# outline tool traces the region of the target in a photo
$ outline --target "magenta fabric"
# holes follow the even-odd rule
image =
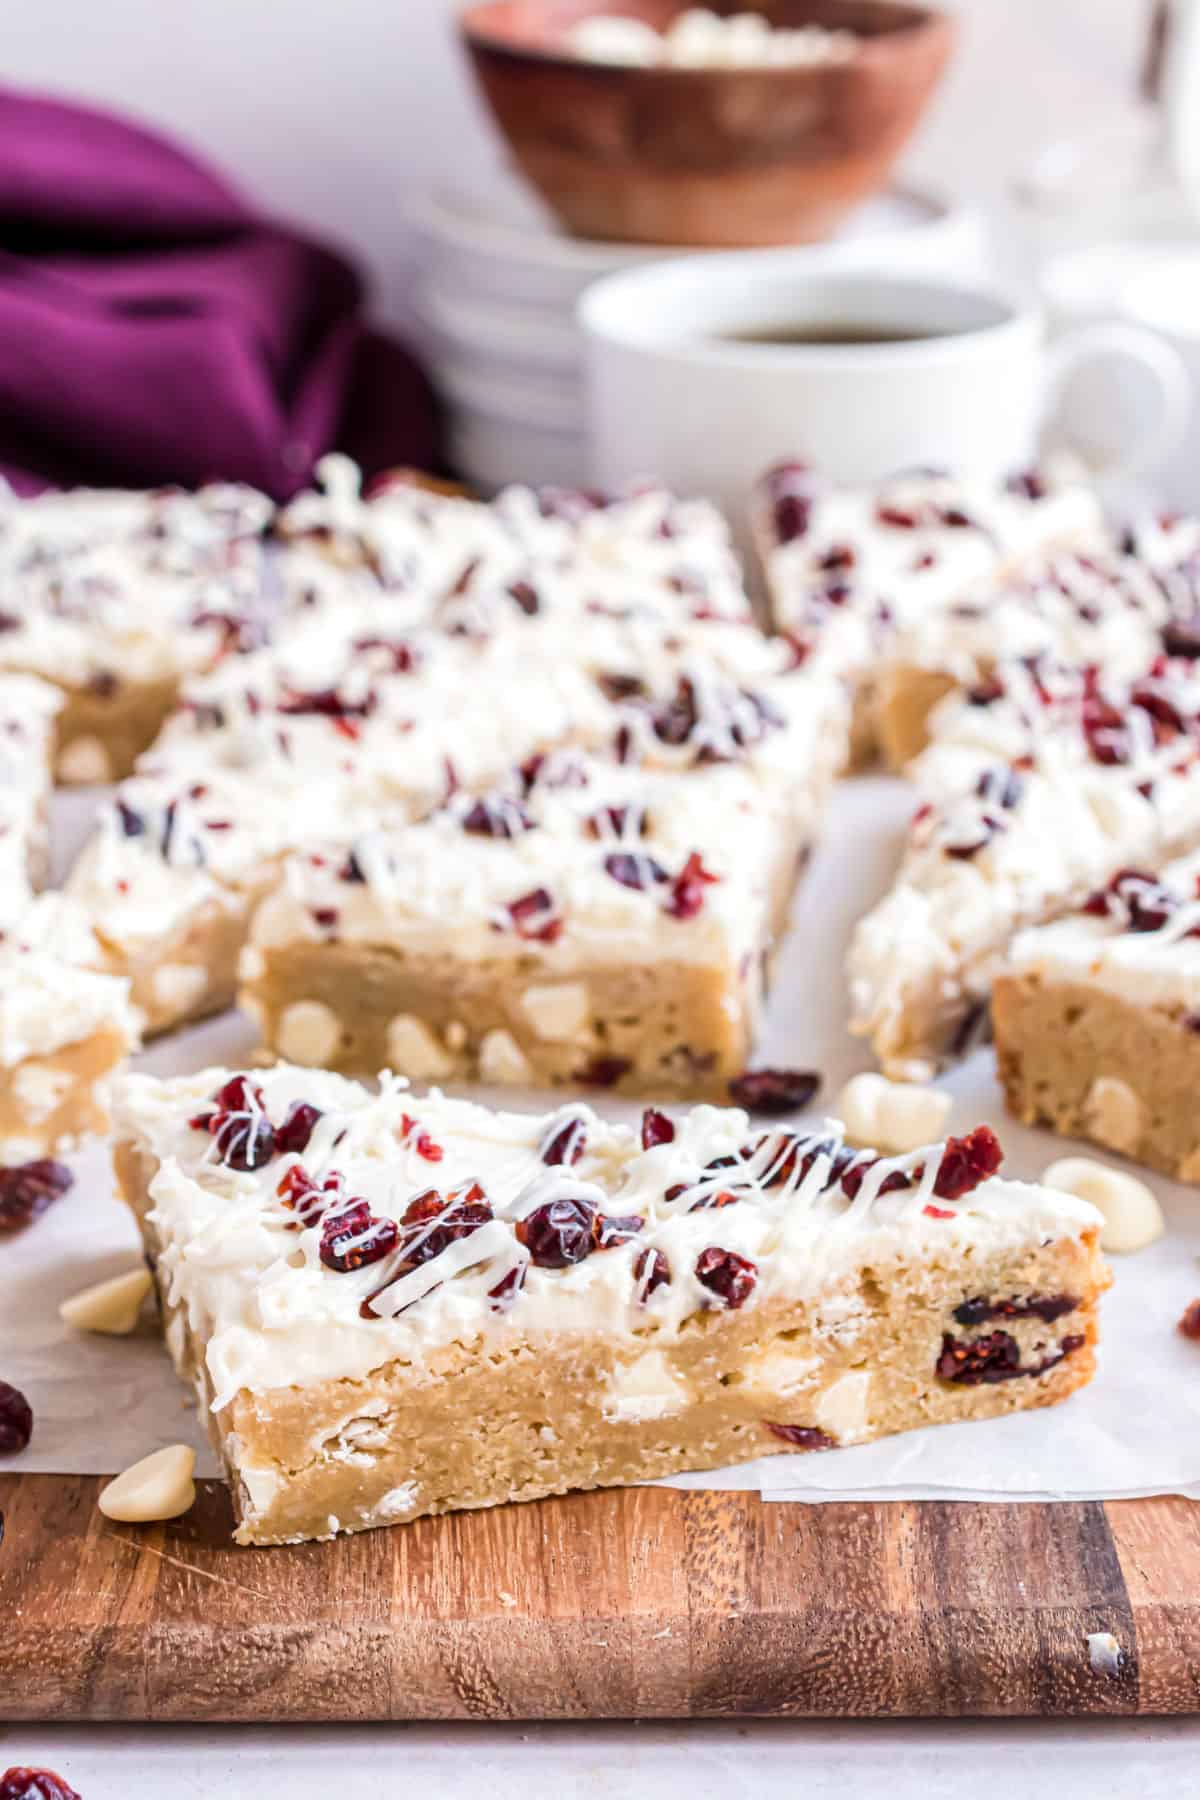
[[[436,414],[426,378],[409,353],[363,320],[363,282],[348,262],[327,247],[259,214],[218,175],[153,132],[77,105],[0,90],[0,470],[23,491],[50,484],[196,485],[213,477],[246,481],[283,500],[306,482],[316,456],[337,447],[360,459],[368,473],[399,464],[435,469],[440,461]]]

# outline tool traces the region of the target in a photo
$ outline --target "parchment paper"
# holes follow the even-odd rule
[[[1114,1259],[1116,1284],[1104,1302],[1100,1373],[1090,1387],[1061,1406],[995,1421],[933,1428],[831,1453],[771,1457],[733,1469],[680,1477],[669,1485],[760,1489],[768,1500],[965,1498],[978,1500],[1089,1499],[1177,1492],[1200,1499],[1200,1346],[1181,1338],[1174,1326],[1185,1305],[1200,1293],[1200,1192],[1149,1176],[1169,1218],[1168,1236],[1137,1256]],[[0,1242],[0,1375],[26,1392],[36,1416],[34,1441],[11,1466],[41,1472],[110,1473],[165,1443],[188,1440],[200,1450],[199,1473],[216,1473],[202,1433],[153,1329],[122,1341],[71,1333],[57,1318],[58,1303],[78,1288],[128,1267],[139,1255],[135,1228],[113,1193],[106,1152],[97,1145],[75,1159],[76,1189],[29,1230]],[[835,794],[822,845],[797,895],[791,935],[782,956],[760,1060],[824,1070],[826,1084],[814,1110],[833,1106],[843,1080],[870,1060],[846,1032],[841,960],[852,923],[888,884],[912,798],[900,781],[869,776],[843,783]],[[1030,1178],[1071,1147],[1046,1133],[1023,1130],[1004,1116],[988,1049],[980,1050],[946,1080],[955,1098],[952,1131],[987,1120],[999,1129],[1012,1173]],[[242,1059],[254,1045],[253,1028],[235,1014],[155,1044],[138,1065],[162,1074]],[[77,795],[56,803],[59,865],[86,830],[89,802]],[[480,1098],[536,1110],[545,1103],[538,1095],[479,1090]],[[637,1117],[636,1105],[599,1105],[615,1117]]]

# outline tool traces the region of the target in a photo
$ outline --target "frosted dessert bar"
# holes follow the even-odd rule
[[[1200,1119],[1195,1105],[1200,1079],[1200,854],[1169,862],[1159,877],[1144,869],[1124,868],[1067,918],[1017,936],[992,992],[998,1066],[1010,1109],[1026,1123],[1044,1125],[1068,1137],[1086,1138],[1183,1181],[1200,1182]]]
[[[292,858],[255,915],[243,960],[240,1004],[259,1020],[267,1046],[290,1060],[365,1075],[384,1065],[419,1079],[475,1079],[555,1086],[573,1083],[726,1098],[729,1081],[746,1068],[776,941],[832,768],[814,756],[805,788],[790,792],[744,763],[706,764],[683,774],[561,749],[479,796],[459,792],[422,822],[357,839],[348,854],[318,852]]]
[[[1002,665],[986,685],[943,701],[932,717],[933,742],[912,768],[920,799],[894,886],[856,928],[848,957],[853,1030],[867,1037],[886,1073],[920,1079],[969,1045],[986,1008],[993,977],[1015,932],[1070,911],[1124,867],[1152,867],[1200,843],[1200,682],[1190,661],[1158,659],[1137,680],[1105,680],[1093,669],[1062,669],[1049,664]]]
[[[37,675],[56,685],[64,698],[57,726],[57,772],[61,781],[106,781],[127,774],[174,704],[181,680],[264,640],[270,611],[264,588],[263,536],[273,509],[268,498],[245,487],[222,483],[196,492],[78,490],[21,498],[0,486],[0,667]]]
[[[103,971],[103,953],[83,918],[62,896],[45,894],[26,906],[17,919],[0,930],[0,1169],[71,1151],[87,1136],[106,1132],[110,1123],[108,1106],[111,1078],[137,1043],[139,1022],[128,1001],[128,983]]]
[[[1184,620],[1195,638],[1200,585],[1200,527],[1190,519],[1150,518],[1120,535],[1107,528],[1092,490],[1030,470],[997,487],[930,473],[898,476],[871,489],[835,490],[804,464],[783,464],[759,484],[757,527],[777,628],[800,636],[834,610],[852,615],[862,636],[856,740],[859,761],[878,748],[889,765],[901,768],[925,746],[929,713],[945,694],[988,679],[997,661],[1033,657],[1096,665],[1112,674],[1134,673],[1159,651],[1172,620]]]
[[[62,700],[56,689],[31,677],[0,673],[0,926],[20,914],[35,887],[42,885],[48,873],[47,813],[51,783],[50,770],[55,720]]]
[[[1100,1214],[1074,1197],[1002,1178],[1000,1146],[987,1128],[889,1160],[845,1147],[840,1127],[757,1129],[741,1111],[700,1107],[675,1121],[648,1109],[638,1130],[607,1124],[577,1103],[540,1118],[497,1113],[434,1093],[418,1100],[389,1077],[378,1096],[333,1074],[278,1067],[263,1073],[127,1079],[118,1102],[117,1170],[141,1223],[165,1313],[167,1343],[179,1373],[192,1387],[231,1484],[239,1543],[295,1542],[456,1509],[639,1480],[777,1453],[830,1448],[925,1424],[992,1416],[1059,1401],[1091,1378],[1104,1269],[1096,1249]]]

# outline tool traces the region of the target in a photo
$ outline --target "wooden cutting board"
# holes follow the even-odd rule
[[[5,1531],[0,1556],[0,1719],[233,1721],[726,1716],[742,1714],[866,1716],[1200,1712],[1200,1507],[1172,1498],[1099,1505],[765,1504],[749,1493],[618,1490],[436,1519],[317,1545],[259,1551],[231,1547],[229,1501],[220,1483],[204,1483],[191,1515],[161,1528],[112,1525],[95,1508],[98,1479],[0,1475]],[[1086,1635],[1110,1630],[1125,1653],[1118,1671],[1093,1668]]]

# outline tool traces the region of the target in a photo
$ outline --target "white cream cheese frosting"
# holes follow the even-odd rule
[[[234,1115],[212,1115],[230,1074],[220,1069],[164,1082],[131,1075],[117,1093],[117,1127],[159,1164],[150,1186],[151,1222],[159,1247],[158,1278],[202,1349],[217,1410],[238,1394],[365,1374],[398,1357],[411,1364],[416,1380],[430,1351],[451,1340],[481,1345],[509,1333],[606,1333],[660,1348],[701,1308],[727,1304],[719,1288],[699,1279],[705,1252],[733,1253],[739,1304],[758,1305],[779,1295],[811,1300],[868,1266],[945,1262],[1092,1232],[1099,1214],[1070,1196],[992,1175],[959,1199],[937,1199],[943,1145],[884,1160],[845,1151],[835,1122],[799,1132],[753,1126],[744,1112],[700,1106],[675,1122],[672,1138],[644,1149],[638,1135],[572,1103],[543,1118],[496,1112],[434,1093],[418,1099],[388,1076],[378,1095],[335,1075],[280,1066],[247,1076]],[[539,1210],[552,1201],[581,1203],[595,1238],[612,1240],[565,1267],[539,1263]],[[404,1214],[430,1189],[470,1201],[477,1183],[487,1204],[469,1231],[421,1250],[442,1214],[405,1231]],[[399,1222],[396,1247],[356,1268],[329,1266],[331,1223],[353,1200],[367,1203],[351,1220],[344,1261]],[[274,1140],[301,1104],[315,1108],[302,1149],[278,1155]],[[230,1168],[220,1157],[249,1131],[258,1168]],[[841,1180],[854,1155],[862,1174],[852,1198]],[[905,1182],[900,1191],[881,1192],[889,1177]]]

